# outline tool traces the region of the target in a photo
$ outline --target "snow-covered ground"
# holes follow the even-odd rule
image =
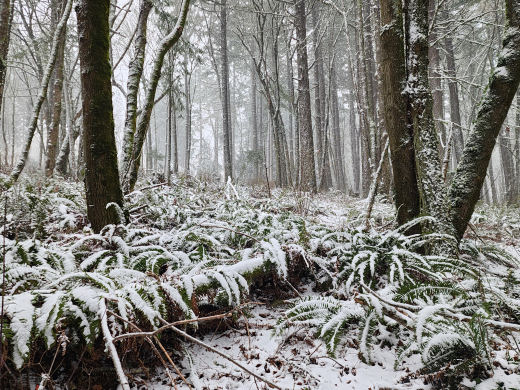
[[[419,354],[406,361],[404,367],[394,370],[395,352],[388,348],[376,348],[373,352],[374,365],[367,365],[358,357],[359,349],[350,347],[348,342],[342,344],[333,356],[328,354],[323,341],[315,338],[312,332],[305,328],[292,328],[280,335],[275,335],[274,329],[278,320],[288,307],[284,304],[275,306],[257,306],[248,312],[247,321],[241,320],[237,329],[230,329],[207,334],[198,339],[226,354],[234,360],[247,366],[251,371],[284,389],[321,389],[368,390],[431,389],[432,385],[426,383],[423,377],[415,378],[412,374],[421,367]],[[178,366],[194,388],[204,390],[245,390],[268,389],[269,387],[224,358],[200,346],[187,343],[184,358],[179,361]],[[520,388],[520,375],[514,372],[518,368],[504,359],[505,350],[495,356],[494,376],[478,384],[474,381],[464,380],[461,385],[479,390],[512,389]],[[143,380],[142,385],[134,389],[169,390],[173,388],[166,374],[161,369],[151,381]],[[179,389],[189,389],[186,384],[178,379],[177,385]],[[352,335],[352,339],[356,339],[358,335]]]
[[[393,204],[377,201],[368,225],[364,218],[365,202],[335,192],[312,197],[276,190],[271,198],[249,188],[220,187],[179,181],[172,187],[145,185],[128,198],[131,223],[109,227],[97,235],[87,227],[80,185],[57,182],[34,185],[10,193],[10,208],[5,220],[7,284],[12,293],[6,300],[6,311],[9,318],[11,367],[35,374],[35,385],[42,377],[42,371],[60,372],[50,361],[39,366],[31,365],[35,338],[47,342],[48,354],[54,354],[61,335],[68,335],[69,351],[98,340],[101,344],[135,330],[126,322],[132,322],[149,331],[169,322],[198,317],[200,304],[209,304],[222,311],[238,305],[236,321],[204,326],[197,333],[189,326],[187,331],[206,346],[187,340],[175,345],[164,345],[186,380],[172,369],[170,378],[158,358],[148,368],[155,372],[153,376],[124,357],[119,377],[128,376],[135,389],[266,389],[268,382],[281,389],[414,389],[445,388],[450,377],[454,388],[501,389],[520,388],[519,364],[520,262],[520,214],[518,209],[480,208],[474,217],[459,260],[445,256],[429,256],[417,248],[450,238],[433,233],[409,237],[395,227]],[[116,344],[122,357],[137,351],[136,344]],[[118,351],[108,348],[100,353],[111,354],[104,364],[119,360]],[[61,375],[51,378],[59,390]],[[489,378],[474,382],[464,376]],[[166,308],[182,309],[172,314]],[[230,356],[229,360],[214,351]]]

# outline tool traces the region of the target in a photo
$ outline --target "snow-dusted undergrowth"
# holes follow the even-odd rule
[[[279,332],[291,326],[302,325],[315,328],[317,336],[324,339],[330,353],[334,353],[342,340],[357,338],[354,342],[358,345],[360,356],[367,363],[372,362],[371,349],[375,346],[387,346],[397,351],[396,368],[413,355],[420,354],[423,368],[414,374],[434,374],[430,378],[459,378],[463,374],[479,378],[491,375],[496,350],[505,349],[511,352],[511,363],[517,360],[520,353],[515,337],[520,330],[520,259],[509,252],[496,246],[478,245],[467,240],[462,242],[460,259],[425,255],[427,248],[440,240],[449,240],[453,238],[436,234],[404,236],[405,226],[394,230],[379,232],[356,229],[330,232],[314,240],[326,255],[316,260],[322,270],[322,282],[328,280],[332,287],[327,294],[297,301],[278,325]],[[424,217],[411,223],[422,223]]]
[[[365,230],[356,226],[361,202],[341,213],[350,216],[348,220],[329,210],[329,199],[310,200],[279,192],[272,199],[260,198],[250,189],[227,186],[223,188],[194,181],[178,181],[172,187],[144,185],[126,198],[131,221],[128,225],[108,226],[98,235],[87,227],[81,184],[52,181],[41,183],[27,180],[7,192],[7,215],[0,218],[0,246],[5,240],[6,262],[6,292],[5,308],[8,319],[4,332],[13,366],[21,368],[40,345],[53,350],[65,334],[71,344],[90,345],[102,337],[110,354],[114,336],[135,331],[128,323],[138,324],[141,329],[156,329],[166,322],[195,317],[200,303],[214,303],[224,308],[240,304],[248,293],[250,282],[258,275],[269,274],[285,280],[294,265],[309,268],[309,273],[323,293],[298,300],[278,325],[279,332],[293,325],[303,325],[316,329],[317,336],[324,339],[330,353],[340,353],[342,341],[354,341],[366,363],[373,361],[371,353],[373,345],[385,345],[398,354],[397,366],[411,356],[420,354],[424,373],[489,375],[495,350],[506,348],[512,359],[520,354],[514,338],[520,316],[520,275],[517,257],[495,247],[483,248],[470,241],[463,242],[461,259],[425,255],[429,246],[452,238],[435,234],[405,236],[402,229]],[[379,220],[391,219],[384,206],[379,206]]]

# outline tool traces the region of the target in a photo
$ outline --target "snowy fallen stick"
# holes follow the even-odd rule
[[[120,359],[118,355],[117,350],[114,344],[114,339],[112,335],[108,326],[107,315],[107,311],[106,304],[104,299],[101,299],[99,305],[99,311],[101,323],[101,327],[107,349],[108,349],[112,359],[116,372],[118,376],[119,382],[123,390],[130,390],[128,379],[123,370]]]
[[[195,338],[191,336],[187,333],[171,325],[172,330],[180,335],[181,335],[190,341],[203,347],[223,357],[237,366],[255,378],[267,384],[269,387],[277,389],[282,390],[282,388],[255,373],[245,366],[238,362],[228,355]]]
[[[125,196],[125,197],[129,197],[130,196],[134,193],[139,192],[146,190],[152,189],[163,186],[168,185],[168,183],[164,182],[162,183],[154,184],[152,185],[141,188],[142,189],[135,190],[126,195]]]
[[[166,373],[170,380],[175,390],[178,390],[174,378],[172,377],[169,369],[161,354],[155,345],[150,337],[146,336],[145,339],[149,344],[152,349],[163,365],[165,369]],[[192,387],[174,363],[157,336],[153,336],[154,340],[155,340],[174,369],[178,375],[186,384],[190,390]],[[136,329],[137,331],[142,332],[142,330],[134,323],[125,319],[117,314],[109,310],[106,312],[112,315]]]
[[[227,318],[232,316],[239,308],[248,304],[262,304],[258,302],[247,302],[236,307],[232,310],[228,312],[205,317],[194,318],[190,319],[181,320],[166,324],[159,328],[153,331],[145,332],[138,332],[122,334],[117,336],[113,338],[113,341],[117,341],[122,340],[127,338],[138,337],[150,337],[155,336],[159,333],[167,329],[169,329],[175,326],[188,324],[198,322],[211,321],[211,320]]]

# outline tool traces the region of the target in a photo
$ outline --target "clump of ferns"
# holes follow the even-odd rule
[[[458,275],[465,270],[465,266],[458,259],[441,256],[424,254],[424,248],[439,241],[454,238],[434,233],[426,234],[405,235],[402,233],[415,224],[421,223],[429,218],[423,217],[409,223],[397,229],[384,233],[373,231],[367,232],[361,229],[355,229],[349,232],[331,233],[323,237],[324,245],[334,237],[333,243],[327,245],[332,248],[327,254],[335,272],[332,281],[345,296],[349,296],[362,284],[377,290],[389,285],[397,287],[406,286],[425,286],[444,285],[450,281],[455,281]]]
[[[320,248],[327,254],[326,262],[318,256],[311,257],[323,272],[331,278],[334,286],[334,296],[313,298],[296,302],[294,307],[286,312],[286,318],[280,321],[279,329],[296,324],[316,328],[318,336],[324,338],[331,353],[336,348],[338,340],[345,332],[345,328],[355,323],[359,327],[361,356],[370,362],[369,341],[374,336],[388,335],[387,329],[396,325],[396,321],[384,313],[386,305],[381,303],[386,299],[395,300],[404,304],[422,302],[427,306],[444,300],[463,299],[464,290],[458,287],[457,283],[468,270],[459,260],[440,256],[425,255],[419,252],[425,246],[447,237],[435,234],[405,236],[402,232],[413,224],[409,224],[400,228],[383,234],[373,231],[366,232],[360,229],[332,232],[327,232],[312,244],[315,251]],[[392,337],[382,338],[380,342],[388,342]],[[423,218],[412,223],[421,223]],[[393,330],[399,332],[398,326]]]
[[[399,348],[395,364],[396,368],[414,353],[420,353],[422,366],[418,373],[425,376],[426,380],[444,388],[455,383],[459,383],[462,376],[483,379],[490,376],[492,369],[492,343],[499,341],[498,337],[491,331],[486,321],[488,314],[483,311],[476,311],[468,320],[462,321],[453,316],[447,316],[442,305],[423,307],[416,317],[414,327],[405,340],[403,346]]]
[[[228,305],[239,304],[248,290],[248,285],[244,277],[231,267],[223,266],[212,266],[210,261],[204,260],[197,264],[182,264],[183,260],[167,250],[160,251],[157,247],[148,247],[141,245],[130,245],[121,238],[121,231],[126,234],[126,239],[137,233],[121,227],[112,226],[105,229],[101,234],[88,236],[71,246],[50,248],[35,240],[27,240],[19,243],[9,242],[6,259],[7,270],[6,275],[9,295],[6,299],[7,333],[11,346],[11,355],[17,368],[29,357],[32,343],[42,338],[49,349],[55,344],[57,322],[70,325],[68,330],[78,342],[90,345],[99,333],[99,322],[107,316],[111,331],[117,334],[128,330],[128,322],[134,322],[144,329],[153,329],[163,324],[174,305],[185,319],[194,316],[193,307],[211,288],[214,298],[221,302],[226,299]],[[157,272],[159,259],[164,259],[168,269],[160,276]],[[87,247],[93,248],[93,254],[86,251]],[[110,247],[117,244],[117,250]]]
[[[21,239],[34,236],[39,239],[44,239],[53,234],[60,234],[64,231],[71,231],[83,226],[86,222],[84,210],[85,206],[81,187],[74,183],[62,182],[52,179],[41,181],[30,178],[25,178],[18,184],[1,193],[7,197],[8,211],[8,223],[6,229],[11,236],[15,235]]]

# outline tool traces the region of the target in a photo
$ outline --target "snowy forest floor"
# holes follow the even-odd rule
[[[40,373],[51,372],[47,387],[61,389],[72,374],[79,372],[75,388],[105,389],[87,374],[96,364],[111,366],[110,359],[96,357],[96,352],[82,362],[84,343],[103,351],[103,319],[112,337],[134,331],[127,323],[139,324],[144,330],[156,329],[165,318],[169,321],[223,313],[238,305],[233,318],[217,320],[186,331],[283,389],[411,389],[448,388],[507,389],[520,388],[518,329],[520,306],[520,210],[488,206],[477,209],[463,246],[463,264],[421,254],[420,246],[446,237],[429,235],[409,239],[395,229],[393,204],[378,198],[368,229],[363,218],[366,202],[336,192],[312,196],[275,189],[270,199],[264,188],[222,186],[181,178],[170,187],[140,182],[140,189],[126,198],[131,222],[94,235],[87,227],[81,183],[27,180],[7,193],[7,210],[1,231],[6,240],[7,287],[10,294],[6,302],[10,374],[2,379],[14,388],[25,388],[17,380],[16,368],[31,378],[20,380],[32,389],[42,380]],[[181,381],[172,369],[178,389],[267,389],[267,385],[203,346],[168,335],[162,341],[187,381]],[[139,360],[145,341],[133,341],[122,345],[121,362],[134,389],[172,389],[171,379],[158,360]]]

